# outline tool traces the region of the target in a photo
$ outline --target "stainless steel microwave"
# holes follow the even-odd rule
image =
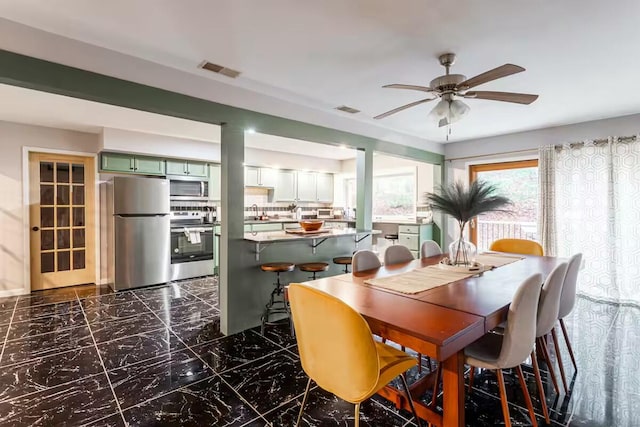
[[[208,181],[201,178],[179,177],[175,177],[169,176],[168,178],[170,183],[169,190],[171,200],[209,200],[209,185]]]

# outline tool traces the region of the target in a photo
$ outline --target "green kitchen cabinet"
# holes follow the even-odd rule
[[[298,171],[297,174],[297,200],[303,202],[317,202],[317,172],[306,172]]]
[[[252,224],[252,228],[251,231],[254,232],[280,231],[282,231],[282,223],[264,223],[260,224]]]
[[[146,157],[135,157],[134,162],[134,172],[136,173],[148,175],[165,175],[165,164],[164,160],[156,158]]]
[[[198,177],[208,177],[208,171],[207,164],[202,162],[198,162],[183,160],[172,160],[166,160],[166,174],[168,175],[181,176],[179,175]]]
[[[115,153],[101,153],[101,169],[105,171],[120,172],[134,172],[134,155]]]
[[[165,163],[163,159],[142,156],[138,156],[130,154],[112,153],[101,153],[101,170],[111,172],[118,172],[135,173],[147,175],[165,175]]]

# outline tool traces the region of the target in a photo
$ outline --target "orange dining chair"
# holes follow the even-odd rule
[[[500,239],[495,241],[491,244],[490,249],[492,251],[521,254],[526,255],[533,255],[542,256],[544,255],[544,251],[541,245],[535,241],[523,239]]]
[[[375,341],[367,323],[361,315],[339,299],[312,287],[300,284],[291,284],[288,289],[288,293],[297,340],[300,358],[303,369],[309,377],[296,425],[300,426],[312,379],[321,388],[348,402],[355,404],[355,427],[359,426],[360,405],[380,390],[396,377],[400,376],[417,425],[421,425],[416,413],[404,373],[417,364],[416,359],[388,345]]]

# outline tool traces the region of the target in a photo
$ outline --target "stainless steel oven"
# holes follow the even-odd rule
[[[214,225],[204,223],[204,212],[198,211],[178,211],[171,213],[170,241],[171,261],[171,275],[172,280],[186,279],[214,274]]]
[[[170,188],[170,200],[209,200],[209,185],[207,180],[201,178],[191,177],[175,177],[169,176]]]

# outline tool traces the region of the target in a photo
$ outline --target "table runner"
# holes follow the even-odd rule
[[[383,288],[406,294],[415,294],[473,276],[478,274],[478,272],[465,272],[449,270],[438,265],[429,266],[393,276],[365,280],[364,283],[371,286]],[[490,254],[484,253],[476,256],[476,261],[486,266],[490,266],[494,268],[506,265],[525,258],[515,255],[505,255],[493,253]]]

